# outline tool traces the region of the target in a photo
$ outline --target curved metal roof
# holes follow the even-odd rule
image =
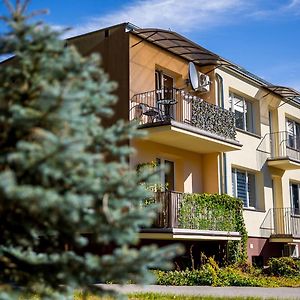
[[[299,92],[292,88],[281,86],[270,85],[266,87],[276,94],[280,96],[285,100],[286,100],[285,103],[289,102],[290,101],[294,101],[299,104],[300,104],[300,92]],[[282,106],[283,104],[279,105]]]
[[[232,65],[230,63],[216,54],[202,47],[188,39],[175,32],[167,30],[153,28],[139,29],[135,28],[131,32],[141,38],[141,41],[140,41],[130,47],[134,47],[143,41],[148,41],[187,60],[195,63],[202,66],[209,65]]]
[[[236,71],[242,72],[245,75],[255,80],[260,82],[261,85],[270,91],[282,97],[285,102],[294,101],[300,105],[300,92],[288,87],[278,86],[272,85],[268,82],[233,63],[206,49],[183,36],[173,31],[155,28],[147,28],[143,29],[135,27],[131,29],[131,33],[137,35],[141,40],[130,47],[134,47],[144,41],[150,42],[166,50],[187,60],[195,63],[201,66],[211,65],[216,67],[225,66]]]

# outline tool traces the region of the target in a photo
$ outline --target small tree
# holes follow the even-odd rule
[[[149,226],[155,216],[154,207],[141,205],[141,201],[148,193],[139,182],[145,180],[128,166],[128,156],[133,150],[124,142],[138,135],[135,125],[120,121],[108,128],[103,127],[102,121],[113,114],[111,106],[117,100],[111,93],[115,86],[99,66],[99,57],[84,58],[71,46],[65,48],[65,42],[58,39],[58,33],[40,23],[30,24],[25,13],[26,5],[17,1],[16,8],[6,2],[12,16],[3,18],[11,30],[0,39],[0,54],[15,54],[13,61],[2,65],[0,75],[0,259],[0,286],[4,284],[8,288],[0,292],[0,299],[12,299],[20,286],[22,291],[35,292],[45,298],[63,299],[74,288],[95,292],[94,283],[112,281],[124,284],[129,280],[139,283],[146,283],[152,278],[148,269],[155,267],[168,267],[167,261],[174,256],[174,248],[157,249],[154,245],[138,249],[130,247],[138,242],[138,232],[141,226]],[[57,290],[60,284],[64,285],[64,290]]]

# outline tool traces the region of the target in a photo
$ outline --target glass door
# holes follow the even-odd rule
[[[164,190],[174,191],[175,187],[175,165],[173,161],[167,160],[162,158],[158,158],[156,159],[158,166],[162,167],[160,178],[161,184]]]

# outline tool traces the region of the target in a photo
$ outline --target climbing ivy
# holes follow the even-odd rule
[[[162,168],[161,164],[160,166],[157,161],[149,161],[151,162],[146,162],[137,164],[136,169],[136,171],[140,174],[145,174],[147,179],[147,183],[142,182],[142,183],[146,188],[148,191],[153,192],[164,191],[168,190],[168,183],[164,184],[160,183],[160,179],[159,176],[162,169]],[[150,179],[149,177],[150,174]]]
[[[240,261],[245,261],[247,258],[247,233],[243,217],[243,203],[240,199],[234,198],[225,194],[220,195],[218,194],[184,194],[181,202],[180,203],[180,209],[178,218],[179,228],[189,228],[207,230],[230,231],[238,231],[241,235],[241,241],[230,241],[228,244],[228,261],[232,263]]]

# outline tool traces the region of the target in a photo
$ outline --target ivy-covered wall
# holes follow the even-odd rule
[[[217,194],[183,194],[182,200],[180,202],[178,216],[178,228],[189,228],[205,230],[232,231],[238,231],[241,235],[241,241],[230,241],[228,245],[228,259],[230,262],[243,261],[247,259],[247,233],[243,216],[243,204],[241,200],[225,194],[221,195]]]

